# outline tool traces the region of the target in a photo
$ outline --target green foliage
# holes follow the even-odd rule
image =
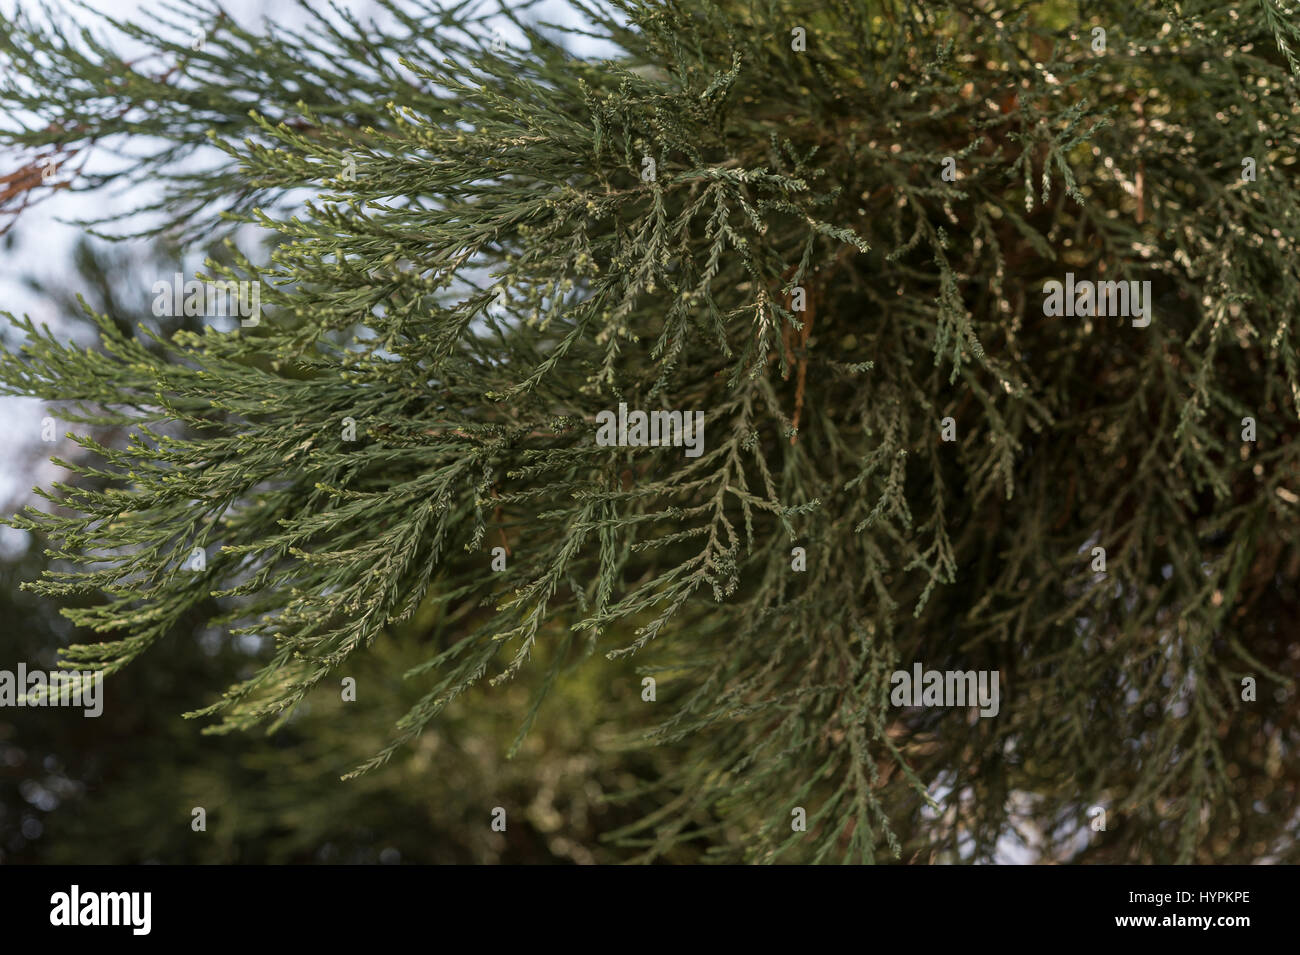
[[[203,7],[204,47],[120,25],[158,51],[157,70],[21,21],[7,24],[0,48],[22,74],[0,85],[3,101],[41,118],[3,139],[30,149],[82,150],[106,136],[152,136],[168,145],[122,174],[165,183],[158,203],[181,238],[244,222],[275,236],[270,256],[209,263],[210,278],[264,278],[261,325],[140,341],[101,316],[101,350],[77,349],[18,320],[29,344],[0,363],[6,390],[84,406],[83,422],[134,430],[127,443],[79,442],[103,462],[75,469],[107,487],[55,486],[58,511],[14,518],[56,542],[41,594],[106,596],[67,615],[111,640],[69,648],[67,662],[116,673],[212,601],[214,625],[274,640],[265,666],[204,709],[219,731],[282,725],[312,690],[389,634],[424,642],[404,674],[420,694],[359,772],[377,769],[475,685],[513,680],[541,652],[539,691],[629,654],[662,686],[650,740],[682,746],[685,756],[655,782],[660,809],[611,835],[646,858],[701,841],[721,858],[800,861],[985,859],[1013,831],[1053,858],[1106,861],[1295,859],[1295,659],[1278,624],[1295,613],[1297,364],[1297,96],[1280,8],[1184,3],[1169,13],[1124,3],[1020,5],[1004,17],[986,3],[573,2],[619,53],[607,61],[572,55],[558,30],[524,21],[529,3],[506,10],[528,44],[497,51],[480,11],[393,0],[390,29],[346,19],[312,33],[250,33]],[[890,707],[889,674],[918,660],[931,669],[999,669],[1005,682],[999,717]],[[1151,282],[1154,322],[1043,317],[1042,283],[1065,274]],[[596,446],[593,416],[618,405],[706,412],[705,453]],[[176,171],[203,131],[225,160],[209,172]],[[1087,807],[1100,804],[1124,821],[1078,846]],[[208,550],[203,573],[180,568],[194,546]],[[1241,677],[1260,680],[1259,701],[1240,702]],[[1109,554],[1104,579],[1088,566],[1094,544]],[[792,807],[808,807],[808,833],[790,831]],[[1258,419],[1258,443],[1239,440],[1242,416]],[[808,548],[808,572],[791,572],[794,545]],[[509,549],[507,570],[491,572],[490,549]],[[941,418],[956,419],[958,441],[939,441]],[[1241,180],[1242,158],[1258,160],[1258,182]],[[1090,49],[1092,26],[1108,31],[1105,53]],[[807,52],[791,50],[792,28],[807,29]],[[939,177],[946,156],[962,171],[955,183]]]
[[[180,714],[204,705],[221,686],[253,672],[261,641],[233,638],[206,624],[216,606],[203,603],[150,652],[148,665],[127,668],[109,681],[100,716],[86,720],[79,709],[0,708],[0,863],[283,863],[610,862],[627,855],[600,838],[656,808],[649,796],[626,798],[624,792],[654,778],[674,755],[664,747],[628,754],[612,735],[641,704],[631,668],[588,668],[565,679],[514,758],[507,758],[523,711],[549,667],[527,669],[483,706],[471,698],[452,705],[435,726],[378,770],[345,785],[337,777],[383,745],[395,720],[419,698],[419,688],[400,676],[429,652],[429,620],[416,617],[342,670],[357,683],[356,700],[342,703],[339,680],[296,711],[290,723],[272,736],[203,736]],[[73,257],[76,276],[31,283],[34,290],[60,310],[59,334],[86,341],[91,323],[82,315],[77,294],[129,333],[131,321],[150,312],[150,276],[171,271],[177,253],[173,249],[80,243]],[[32,536],[7,532],[0,555],[0,619],[23,622],[7,632],[0,658],[8,671],[18,660],[43,671],[55,667],[57,647],[89,638],[58,615],[58,603],[18,588],[49,564]],[[149,319],[163,337],[202,323],[195,317]],[[510,825],[504,834],[488,828],[489,809],[507,807]],[[33,228],[12,244],[20,256],[44,240]],[[206,810],[206,830],[191,829],[195,806]],[[123,440],[113,428],[93,432],[103,444]],[[61,452],[75,460],[89,456],[76,447]],[[35,458],[14,465],[36,472]]]

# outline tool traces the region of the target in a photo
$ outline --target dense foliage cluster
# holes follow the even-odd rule
[[[107,45],[21,20],[4,24],[2,101],[32,120],[3,131],[4,142],[65,161],[119,139],[139,144],[119,174],[72,180],[72,189],[151,180],[162,231],[194,243],[244,224],[265,229],[268,244],[207,265],[207,279],[261,282],[262,319],[147,339],[100,319],[100,348],[86,350],[17,320],[28,341],[0,361],[4,389],[81,408],[73,421],[132,432],[118,443],[79,438],[96,463],[69,463],[86,480],[53,490],[54,509],[13,519],[54,542],[43,595],[104,594],[68,614],[107,640],[69,648],[68,663],[118,672],[205,606],[214,626],[269,639],[262,667],[202,713],[224,730],[282,724],[310,694],[336,695],[339,675],[378,639],[398,633],[418,654],[403,675],[419,694],[359,774],[403,751],[451,703],[541,668],[533,700],[513,714],[525,734],[553,683],[628,659],[658,684],[654,703],[632,696],[625,727],[683,754],[653,782],[659,808],[610,836],[651,856],[697,842],[723,857],[789,861],[985,859],[1013,832],[1050,858],[1096,861],[1295,861],[1296,749],[1297,464],[1300,203],[1294,189],[1300,118],[1291,14],[1273,3],[1031,3],[778,0],[572,3],[611,56],[576,55],[564,30],[532,19],[527,2],[501,9],[386,0],[384,26],[303,9],[311,28],[250,30],[206,6],[158,31],[116,24],[157,56],[125,62]],[[998,715],[890,704],[890,673],[918,662],[933,670],[999,670],[1004,693]],[[1044,315],[1044,284],[1064,277],[1150,282],[1153,321]],[[598,445],[594,417],[619,407],[704,412],[704,451]],[[1110,813],[1104,832],[1088,827],[1092,806]],[[793,808],[807,807],[808,831],[791,830]],[[40,187],[5,194],[12,212]]]

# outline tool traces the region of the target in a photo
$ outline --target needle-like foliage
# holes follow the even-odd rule
[[[83,407],[81,421],[134,428],[124,446],[95,446],[102,490],[56,485],[53,511],[13,519],[54,541],[42,594],[104,593],[69,616],[107,639],[67,650],[68,663],[115,672],[139,657],[205,600],[221,601],[221,626],[274,639],[263,668],[207,710],[222,730],[274,724],[381,633],[436,606],[435,649],[406,675],[428,689],[363,771],[386,759],[477,682],[509,680],[544,645],[550,685],[572,660],[603,667],[628,656],[659,684],[651,740],[676,740],[690,757],[662,781],[662,811],[614,837],[648,857],[699,839],[727,858],[797,861],[984,860],[1015,835],[1048,858],[1094,861],[1295,861],[1297,548],[1300,270],[1294,15],[1277,3],[1034,3],[762,0],[572,1],[587,27],[572,32],[534,18],[528,2],[503,8],[385,0],[382,26],[304,2],[301,27],[245,28],[214,8],[184,5],[159,26],[114,25],[156,54],[126,63],[109,42],[19,20],[3,24],[5,142],[48,158],[137,143],[120,174],[72,179],[71,189],[152,182],[159,229],[202,238],[246,223],[274,238],[204,277],[261,283],[262,321],[181,334],[149,350],[104,319],[100,347],[86,351],[18,320],[29,342],[0,363],[5,390]],[[1000,711],[891,705],[890,673],[926,669],[999,671]],[[628,408],[704,413],[703,451],[598,444],[596,415]],[[1066,277],[1150,284],[1151,320],[1044,314],[1044,285]],[[572,52],[587,33],[608,44],[608,58]],[[18,211],[37,185],[7,192],[1,210]]]

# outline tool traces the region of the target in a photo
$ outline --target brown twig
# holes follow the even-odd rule
[[[796,432],[791,437],[791,446],[797,442],[797,431],[804,401],[807,364],[807,346],[815,315],[815,308],[816,296],[810,289],[808,296],[806,315],[800,335],[799,354],[799,362],[797,378],[794,413],[792,419],[792,425]]]
[[[9,231],[22,213],[28,208],[54,195],[54,190],[71,188],[68,181],[46,182],[44,168],[52,163],[56,167],[76,156],[80,150],[75,148],[65,154],[60,144],[47,152],[37,154],[28,162],[15,171],[0,177],[0,215],[8,216],[8,221],[0,226],[0,236]],[[48,185],[51,191],[34,199],[35,191],[41,185]],[[17,207],[11,209],[9,205],[17,200]]]
[[[498,531],[500,535],[502,544],[506,552],[507,557],[513,556],[506,536],[504,532],[504,528],[500,526],[501,512],[501,505],[499,504],[494,508],[493,522],[498,524]],[[495,484],[491,490],[493,498],[499,497]]]
[[[1145,204],[1144,199],[1144,162],[1142,156],[1145,137],[1145,121],[1142,108],[1142,99],[1140,95],[1134,102],[1134,109],[1139,121],[1139,134],[1137,138],[1138,164],[1135,180],[1135,190],[1137,203],[1136,222],[1141,225],[1144,221]]]
[[[74,157],[86,149],[81,164],[73,174],[74,178],[83,170],[90,155],[89,147],[95,144],[98,136],[90,135],[84,145],[69,149],[59,142],[47,153],[38,155],[14,172],[0,177],[0,215],[7,216],[9,220],[0,226],[0,235],[7,233],[26,209],[55,194],[54,189],[71,189],[71,181],[45,183],[41,168],[42,160],[57,157],[56,166]],[[67,133],[81,137],[88,128],[79,122],[66,131],[58,122],[46,126],[46,132]],[[181,69],[183,62],[172,65],[162,73],[152,77],[154,83],[165,84]],[[128,114],[137,104],[128,101],[111,117],[117,120]],[[32,199],[33,189],[47,183],[52,191],[38,198]],[[137,59],[119,61],[124,70],[131,71]],[[18,200],[17,208],[6,208],[13,200]],[[226,14],[220,13],[218,20],[224,19]]]

